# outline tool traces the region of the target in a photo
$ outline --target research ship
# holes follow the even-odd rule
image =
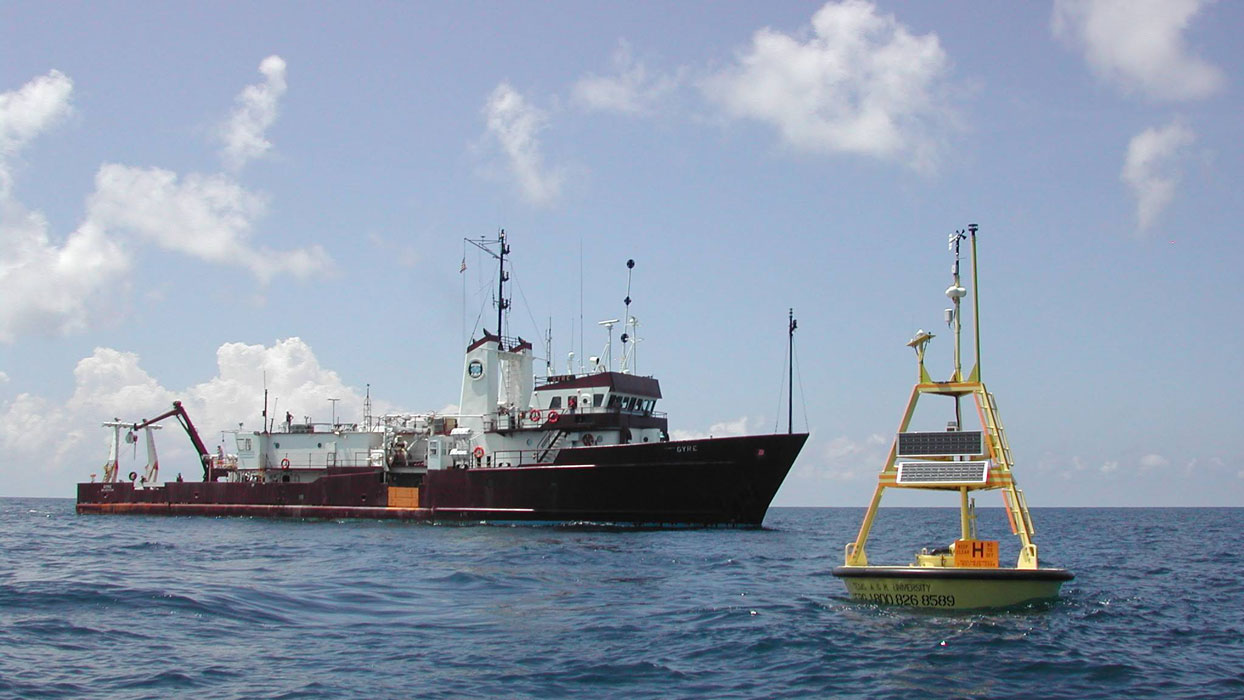
[[[283,423],[268,417],[266,402],[261,430],[235,431],[235,450],[209,452],[181,402],[154,418],[133,422],[114,420],[104,424],[113,434],[101,479],[77,485],[78,513],[397,519],[443,522],[535,522],[651,526],[760,526],[772,500],[808,437],[804,432],[671,440],[667,416],[655,408],[662,395],[658,379],[632,372],[635,320],[630,314],[629,282],[620,366],[615,369],[610,358],[613,321],[605,321],[611,336],[605,352],[580,371],[534,377],[533,345],[523,338],[504,336],[508,244],[503,230],[495,240],[468,240],[498,260],[497,334],[484,331],[466,347],[458,412],[451,414],[424,413],[371,416],[368,399],[361,424],[296,422],[288,412]],[[166,419],[175,419],[187,433],[202,463],[201,480],[161,482],[153,432]],[[118,453],[122,442],[137,443],[141,432],[147,440],[148,462],[144,469],[119,477]]]

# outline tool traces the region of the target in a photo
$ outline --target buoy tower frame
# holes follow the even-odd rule
[[[888,488],[908,488],[959,492],[960,498],[960,540],[975,540],[975,518],[972,491],[1001,490],[1012,534],[1017,535],[1021,544],[1016,569],[1033,570],[1038,569],[1038,550],[1034,540],[1035,529],[1022,491],[1017,486],[1013,473],[1013,457],[994,397],[981,379],[978,263],[976,239],[978,225],[970,224],[966,233],[957,230],[951,237],[951,248],[955,255],[952,284],[946,291],[954,306],[947,314],[954,336],[954,371],[948,381],[933,381],[924,365],[925,347],[934,335],[922,331],[907,344],[915,349],[918,363],[918,381],[911,392],[894,441],[879,475],[875,491],[856,539],[846,545],[845,564],[849,567],[869,567],[866,546],[883,495]],[[931,482],[918,478],[904,479],[901,474],[900,439],[907,432],[920,398],[926,395],[948,396],[954,398],[956,418],[953,430],[962,430],[960,402],[964,397],[971,396],[982,428],[983,452],[969,455],[924,455],[926,461],[947,463],[949,479]],[[962,375],[960,303],[967,292],[960,284],[959,263],[959,245],[966,237],[971,242],[972,287],[975,355],[973,368],[966,379]],[[952,464],[958,460],[966,464],[984,462],[983,475],[956,481]],[[917,566],[951,566],[945,554],[917,554]]]

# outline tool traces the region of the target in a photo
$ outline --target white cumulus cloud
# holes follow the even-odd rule
[[[88,220],[106,230],[123,230],[138,234],[164,248],[212,262],[244,267],[264,282],[281,273],[304,278],[330,267],[331,261],[320,245],[289,251],[276,251],[252,245],[249,240],[255,223],[266,211],[264,199],[248,191],[225,174],[203,175],[193,173],[181,178],[174,172],[158,168],[141,168],[105,163],[96,174],[96,190],[88,200]]]
[[[1086,62],[1097,77],[1128,93],[1139,93],[1154,99],[1167,100],[1184,100],[1204,98],[1220,90],[1225,81],[1222,70],[1189,52],[1184,35],[1191,22],[1209,2],[1202,0],[1056,0],[1051,24],[1055,36],[1083,52]]]
[[[1195,133],[1178,122],[1174,122],[1164,127],[1147,129],[1130,140],[1120,178],[1131,190],[1137,201],[1137,214],[1138,226],[1142,231],[1150,229],[1173,199],[1179,178],[1178,164],[1183,153],[1195,140]]]
[[[0,306],[0,341],[11,342],[22,334],[61,335],[80,331],[88,326],[93,314],[103,303],[108,292],[125,289],[124,274],[130,267],[119,246],[94,226],[84,225],[58,245],[48,236],[46,220],[38,213],[26,212],[13,203],[0,203],[0,246],[0,294],[5,300]]]
[[[108,296],[125,291],[131,256],[125,248],[132,238],[207,261],[244,267],[264,283],[283,273],[304,278],[331,268],[333,262],[321,246],[287,250],[275,250],[252,243],[254,225],[266,212],[264,198],[250,192],[226,174],[182,175],[161,168],[102,164],[95,177],[95,191],[87,196],[85,217],[77,229],[58,241],[42,212],[29,210],[13,196],[14,167],[24,148],[72,112],[73,81],[56,70],[0,95],[0,299],[0,342],[11,342],[26,333],[57,335],[81,331],[109,310]],[[284,61],[273,55],[260,64],[268,82],[244,89],[230,131],[234,152],[249,159],[268,148],[261,134],[275,116],[276,99],[284,92]]]
[[[619,45],[611,58],[616,74],[603,76],[589,75],[576,82],[572,90],[574,100],[588,110],[605,111],[636,115],[650,114],[659,100],[674,89],[678,82],[675,77],[660,75],[650,75],[645,65],[633,57],[629,44],[623,41]]]
[[[758,120],[777,129],[785,143],[798,150],[822,153],[845,153],[906,161],[919,170],[929,170],[935,165],[943,132],[955,121],[946,97],[949,61],[935,34],[914,35],[892,15],[879,14],[874,4],[861,0],[826,3],[812,18],[811,34],[802,37],[767,28],[757,31],[750,46],[737,57],[737,65],[709,78],[702,86],[707,97],[721,104],[730,116]]]
[[[75,392],[66,405],[67,410],[77,415],[90,414],[101,420],[113,418],[136,421],[153,416],[169,408],[176,397],[140,367],[138,354],[107,348],[96,348],[91,356],[80,360],[74,370]]]
[[[28,143],[56,124],[71,112],[72,80],[59,71],[54,70],[28,82],[17,90],[0,93],[0,196],[8,196],[11,188],[11,162]]]
[[[271,346],[227,342],[217,350],[217,375],[210,380],[190,388],[187,392],[202,412],[206,423],[224,427],[235,426],[240,421],[255,423],[260,418],[265,380],[272,402],[268,416],[282,422],[287,410],[297,422],[308,416],[319,422],[329,423],[332,410],[329,398],[341,399],[336,408],[337,416],[360,420],[363,398],[359,392],[345,384],[337,373],[322,366],[310,347],[298,337],[278,340]]]
[[[549,205],[559,196],[563,178],[562,171],[545,165],[538,134],[547,126],[547,114],[527,102],[523,96],[506,82],[496,87],[487,100],[484,110],[487,133],[497,144],[507,159],[507,164],[524,197],[534,205]]]
[[[84,480],[104,462],[107,440],[99,424],[110,419],[137,420],[155,415],[169,407],[171,395],[139,368],[137,355],[98,347],[92,355],[80,361],[74,369],[75,391],[71,398],[62,403],[27,393],[21,394],[0,410],[0,447],[13,458],[12,464],[38,465],[30,471],[4,475],[18,493],[45,495],[68,495],[72,482]],[[58,493],[49,493],[48,486],[59,486]]]
[[[0,342],[10,342],[23,333],[57,335],[85,328],[102,291],[121,286],[128,264],[118,245],[94,225],[84,224],[62,241],[54,240],[43,213],[29,210],[12,194],[13,164],[27,145],[61,121],[71,110],[73,82],[59,71],[52,71],[12,91],[0,93],[0,299]]]
[[[219,133],[224,145],[221,156],[227,168],[236,171],[252,160],[262,156],[271,150],[272,144],[266,139],[266,133],[278,116],[280,98],[286,93],[286,63],[281,57],[275,55],[264,58],[258,69],[265,78],[265,82],[248,86],[237,96],[235,109]]]
[[[340,399],[335,411],[340,421],[360,421],[364,394],[345,384],[337,373],[321,365],[311,348],[299,338],[286,338],[269,346],[227,342],[218,349],[215,377],[179,390],[166,387],[142,368],[138,354],[100,347],[74,367],[74,393],[64,402],[24,392],[0,406],[0,446],[7,458],[0,463],[0,474],[7,486],[6,495],[69,496],[76,481],[84,481],[103,464],[110,435],[100,424],[118,417],[123,421],[140,421],[168,410],[174,400],[181,400],[209,449],[220,442],[220,431],[236,430],[240,421],[250,430],[259,430],[265,382],[270,394],[270,415],[281,423],[287,409],[298,422],[308,415],[316,422],[328,423],[333,411],[328,398]],[[156,438],[166,479],[180,471],[188,478],[199,478],[196,461],[183,431],[171,420]],[[127,450],[123,456],[123,473],[131,469],[124,460],[146,461],[141,445],[135,454]],[[389,409],[383,402],[376,401],[378,414]]]

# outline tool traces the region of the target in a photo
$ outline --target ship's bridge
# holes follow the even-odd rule
[[[532,406],[538,410],[588,414],[595,413],[623,413],[642,416],[661,416],[654,410],[656,402],[661,398],[659,383],[655,378],[610,371],[592,374],[576,375],[551,375],[534,388]]]

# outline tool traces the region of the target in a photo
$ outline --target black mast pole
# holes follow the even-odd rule
[[[498,320],[497,324],[499,345],[499,350],[505,351],[503,328],[503,315],[509,304],[504,295],[504,284],[507,278],[504,267],[506,255],[509,251],[505,238],[505,232],[502,228],[499,235],[500,249],[499,262],[498,313]]]
[[[789,313],[788,363],[788,434],[793,434],[793,339],[794,333],[797,327],[797,323],[793,316],[793,308],[790,308]]]

